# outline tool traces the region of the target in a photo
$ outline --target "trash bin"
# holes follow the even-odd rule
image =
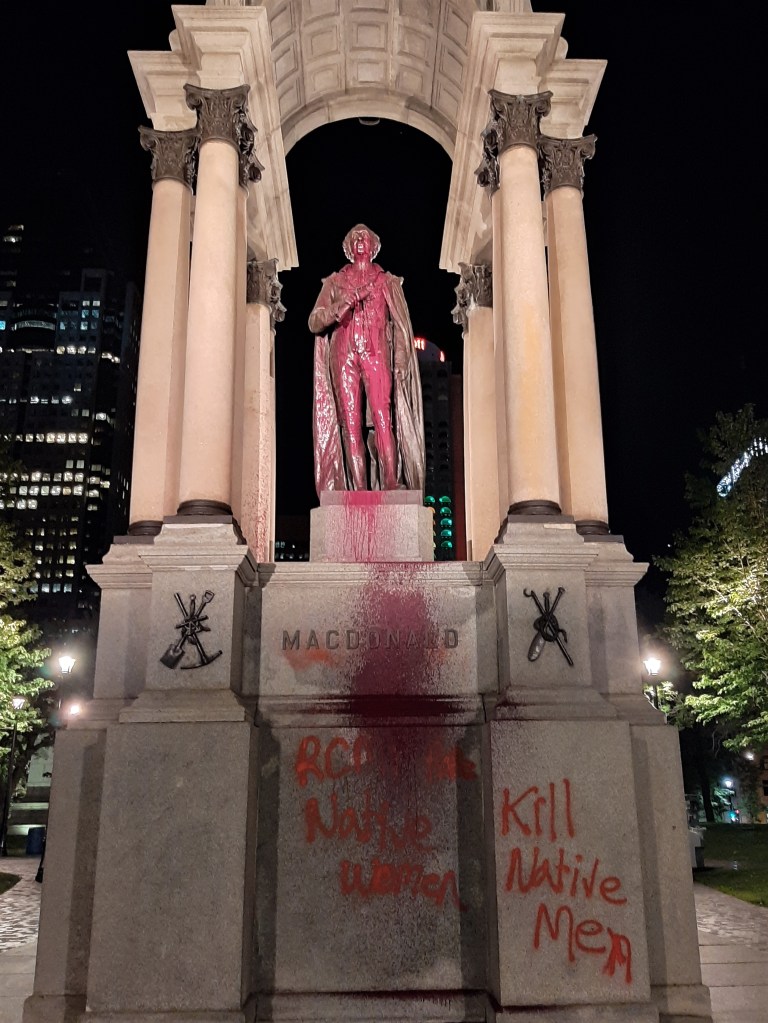
[[[45,846],[46,828],[42,826],[30,828],[27,835],[26,850],[26,855],[42,855]]]

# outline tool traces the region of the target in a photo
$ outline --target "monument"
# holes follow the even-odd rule
[[[560,14],[534,12],[525,0],[371,3],[282,0],[256,5],[231,1],[172,7],[176,26],[168,52],[129,54],[151,127],[142,136],[152,155],[153,190],[141,348],[130,530],[90,572],[103,590],[95,689],[88,714],[57,738],[34,993],[25,1003],[25,1022],[167,1020],[473,1023],[706,1023],[712,1018],[700,968],[677,737],[642,694],[633,587],[644,572],[608,525],[594,330],[582,203],[584,161],[594,153],[594,136],[583,136],[605,64],[567,58]],[[439,141],[454,158],[440,266],[459,276],[456,312],[465,329],[465,423],[470,562],[435,564],[406,520],[419,480],[392,454],[384,417],[378,420],[371,461],[380,489],[364,489],[358,436],[319,461],[347,522],[335,531],[313,516],[313,534],[325,532],[309,563],[274,563],[274,325],[283,315],[276,274],[297,264],[284,155],[303,134],[346,116],[389,117],[415,125]],[[371,233],[355,228],[360,276],[371,274]],[[387,514],[393,523],[381,548],[371,538]],[[373,298],[362,280],[353,307]]]

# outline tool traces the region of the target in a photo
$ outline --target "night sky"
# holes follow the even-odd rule
[[[751,17],[758,4],[739,4],[738,25],[720,4],[688,2],[630,5],[609,0],[533,4],[564,13],[568,56],[609,61],[587,131],[598,135],[596,157],[586,165],[585,206],[598,344],[611,526],[639,561],[663,552],[674,531],[686,525],[682,475],[699,464],[698,429],[709,427],[717,410],[734,410],[752,401],[760,415],[768,415],[764,316],[758,317],[760,259],[751,255],[752,237],[763,232],[754,198],[761,188],[759,159],[754,161],[758,32]],[[131,0],[130,4],[87,3],[45,4],[13,4],[3,12],[1,212],[3,223],[21,220],[47,238],[48,251],[63,264],[80,260],[82,246],[142,285],[150,204],[150,157],[140,149],[137,127],[147,121],[126,53],[129,49],[166,50],[174,19],[166,0]],[[350,120],[316,131],[299,142],[286,158],[301,267],[281,275],[287,318],[277,329],[279,513],[303,513],[314,504],[311,449],[311,336],[305,323],[323,277],[344,264],[340,241],[350,226],[364,220],[382,236],[381,266],[402,276],[415,331],[440,345],[459,371],[462,351],[460,329],[450,320],[457,278],[437,268],[451,167],[447,154],[427,136],[389,121],[371,128]]]

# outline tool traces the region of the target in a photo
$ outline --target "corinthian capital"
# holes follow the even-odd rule
[[[491,196],[499,186],[499,176],[498,159],[504,151],[514,146],[526,146],[536,149],[539,135],[539,124],[541,117],[550,113],[552,92],[527,95],[512,95],[490,89],[490,118],[482,134],[483,160],[475,172],[480,186],[488,188]]]
[[[272,327],[277,322],[282,321],[285,316],[286,310],[280,300],[282,285],[278,278],[277,269],[277,259],[262,261],[250,259],[247,265],[247,302],[265,304],[269,309]]]
[[[187,105],[197,112],[197,127],[201,145],[210,140],[224,141],[234,146],[239,156],[239,182],[244,188],[249,181],[259,180],[263,169],[254,152],[256,130],[249,118],[247,108],[247,97],[250,87],[243,85],[221,90],[207,89],[187,83],[184,87]]]
[[[465,332],[468,324],[468,314],[474,306],[492,307],[492,274],[491,267],[485,264],[470,264],[460,263],[460,280],[455,290],[457,303],[452,312],[453,321],[461,326]]]
[[[194,189],[197,167],[198,137],[197,128],[178,131],[161,131],[139,126],[140,142],[143,149],[152,154],[151,173],[153,182],[163,179],[174,179]]]
[[[539,150],[541,161],[543,190],[546,195],[556,188],[569,186],[582,190],[584,178],[584,161],[594,156],[596,139],[595,135],[571,139],[557,139],[544,136],[539,137]]]

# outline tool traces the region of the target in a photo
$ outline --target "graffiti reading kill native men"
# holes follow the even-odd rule
[[[566,647],[567,639],[567,633],[559,624],[555,614],[556,609],[565,591],[563,587],[559,587],[554,602],[551,602],[549,590],[543,593],[543,604],[534,590],[523,589],[524,596],[533,599],[539,612],[539,616],[535,620],[533,624],[536,634],[531,642],[528,653],[528,660],[532,662],[537,660],[548,641],[556,643],[569,665],[573,666],[573,661]]]
[[[182,621],[174,627],[180,631],[179,639],[168,648],[160,659],[165,666],[172,669],[176,668],[183,657],[188,646],[193,647],[197,655],[196,663],[181,665],[182,670],[194,669],[206,666],[222,654],[221,650],[209,655],[204,648],[199,635],[204,632],[210,632],[210,628],[204,624],[208,619],[208,615],[203,613],[205,608],[214,599],[214,593],[207,589],[203,594],[198,607],[196,594],[189,595],[189,608],[187,608],[178,592],[174,595],[182,615]]]

